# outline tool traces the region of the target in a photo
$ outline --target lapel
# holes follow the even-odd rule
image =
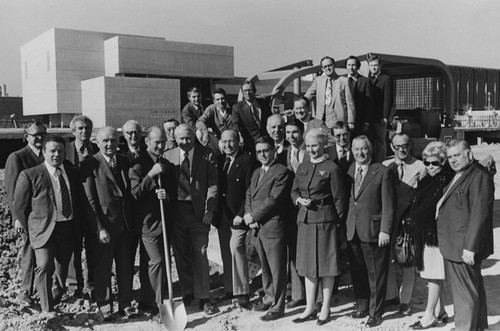
[[[99,164],[100,169],[106,177],[108,177],[111,182],[115,185],[115,189],[117,189],[123,195],[125,194],[124,193],[118,184],[106,160],[100,152],[94,155]],[[118,155],[114,156],[116,157],[117,166],[120,170],[120,176],[122,176],[122,180],[125,186],[126,180],[123,178],[122,165],[118,157]]]
[[[246,120],[244,121],[248,124],[249,123],[251,123],[250,126],[256,128],[258,128],[257,123],[256,123],[252,113],[252,111],[251,109],[245,100],[243,100],[242,103],[242,116],[244,116]],[[261,123],[262,121],[262,113],[261,115]]]
[[[238,171],[241,165],[241,160],[240,156],[242,155],[241,149],[236,156],[234,161],[229,170],[229,172],[227,175],[227,182],[229,182],[235,175]],[[222,166],[224,163],[225,162],[222,162]]]
[[[354,198],[356,199],[359,197],[370,181],[375,177],[379,170],[378,168],[373,167],[373,165],[369,165],[367,172],[367,173],[363,179],[362,183],[357,196]],[[353,184],[353,188],[354,190],[354,186]]]
[[[48,193],[51,200],[52,200],[54,209],[56,209],[56,201],[54,192],[51,179],[50,180],[50,175],[47,168],[43,163],[41,166],[40,164],[41,170],[41,175],[43,183],[48,189]]]
[[[198,168],[202,161],[202,149],[195,145],[194,148],[193,159],[191,167],[191,179],[195,178]],[[191,180],[191,184],[192,183],[195,181]]]
[[[254,195],[255,197],[255,195],[265,182],[274,177],[274,173],[273,175],[277,162],[278,164],[277,160],[274,160],[273,164],[270,166],[268,170],[260,180],[259,182],[258,178],[260,177],[257,177],[256,186],[255,185]],[[259,176],[260,174],[260,169],[262,168],[259,168]]]
[[[444,205],[445,201],[449,198],[459,185],[461,185],[466,179],[468,177],[474,166],[474,164],[471,164],[468,169],[465,170],[462,174],[459,179],[455,181],[452,186],[447,186],[445,189],[446,194],[444,196],[442,200],[441,206]]]

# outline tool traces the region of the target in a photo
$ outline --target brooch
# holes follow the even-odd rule
[[[325,170],[321,171],[318,171],[319,175],[321,176],[325,176],[327,172],[328,171],[323,171]]]

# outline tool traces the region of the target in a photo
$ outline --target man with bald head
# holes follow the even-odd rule
[[[171,193],[166,191],[165,188],[171,188],[170,169],[168,162],[162,158],[166,140],[165,132],[156,125],[149,129],[145,138],[147,149],[135,161],[129,172],[131,184],[131,193],[135,200],[133,204],[135,215],[135,220],[140,222],[141,232],[141,239],[149,260],[148,269],[150,286],[154,289],[155,298],[149,297],[147,293],[142,292],[140,301],[146,310],[150,310],[155,315],[158,311],[158,307],[162,302],[164,291],[164,285],[163,281],[165,277],[163,249],[162,221],[159,200],[163,200],[167,203],[172,200]]]
[[[178,144],[177,148],[167,151],[164,155],[174,169],[172,182],[168,186],[174,188],[175,212],[172,222],[173,234],[173,247],[185,305],[189,305],[194,298],[199,298],[199,308],[209,315],[216,313],[219,309],[209,301],[209,273],[207,253],[208,241],[208,234],[218,206],[218,198],[217,194],[218,174],[216,158],[211,149],[195,144],[196,136],[192,128],[186,124],[181,124],[176,128],[175,135]]]
[[[111,283],[111,270],[114,259],[116,266],[116,273],[119,292],[119,313],[128,317],[137,313],[131,305],[132,295],[132,270],[130,254],[130,234],[131,210],[130,181],[128,175],[129,163],[127,158],[116,153],[118,144],[118,135],[115,128],[108,126],[99,129],[97,135],[99,152],[83,163],[81,167],[81,172],[87,197],[97,218],[89,225],[96,241],[95,248],[100,253],[95,255],[95,293],[97,304],[105,319],[110,319],[112,315],[113,301]]]
[[[127,143],[120,151],[122,154],[126,155],[130,162],[138,158],[140,154],[144,151],[145,147],[141,145],[142,133],[142,129],[140,125],[137,121],[133,120],[129,120],[123,124],[122,128],[122,132],[125,139]]]

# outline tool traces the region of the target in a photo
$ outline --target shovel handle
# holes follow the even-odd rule
[[[164,244],[164,249],[166,268],[168,288],[169,298],[171,305],[173,301],[173,290],[171,272],[171,262],[167,234],[165,221],[165,217],[164,204],[163,200],[159,199],[160,208],[161,216],[162,231]],[[158,182],[160,190],[162,188],[161,173],[158,177]]]

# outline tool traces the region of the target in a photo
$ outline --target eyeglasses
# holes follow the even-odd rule
[[[401,145],[393,145],[394,149],[399,150],[403,149],[407,150],[408,148],[408,144],[405,144]]]
[[[438,161],[430,161],[432,162],[427,161],[423,161],[424,165],[427,166],[431,165],[436,166],[438,166],[442,164]]]
[[[37,133],[33,134],[28,133],[28,135],[33,137],[36,138],[41,138],[45,136],[46,136],[47,133],[45,132],[41,133]]]

